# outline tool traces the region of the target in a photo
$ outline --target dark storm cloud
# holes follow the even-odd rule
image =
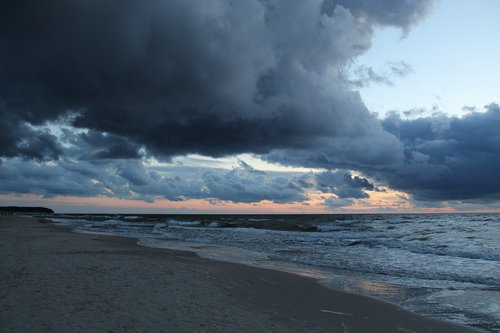
[[[353,176],[348,173],[344,174],[344,180],[346,184],[353,188],[358,188],[369,190],[374,190],[375,188],[374,186],[368,179],[357,176],[351,177]]]
[[[29,126],[14,114],[0,110],[0,157],[7,157],[20,156],[27,159],[48,160],[57,160],[62,151],[60,145],[55,137],[49,131],[36,129]]]
[[[367,198],[370,196],[363,190],[373,190],[375,186],[366,179],[356,176],[353,177],[344,171],[327,171],[316,175],[317,188],[324,193],[335,193],[340,199],[345,198]]]
[[[287,165],[330,169],[338,167],[360,170],[386,168],[393,168],[399,165],[403,162],[404,154],[404,149],[402,143],[393,135],[387,132],[383,131],[377,136],[372,136],[368,134],[360,132],[359,136],[353,136],[338,138],[334,140],[324,139],[319,139],[314,147],[306,149],[276,149],[262,157],[269,161]],[[355,124],[350,125],[355,127]]]
[[[500,178],[499,173],[500,157],[500,107],[495,104],[490,104],[485,112],[472,112],[460,118],[439,115],[411,120],[404,120],[394,114],[383,121],[385,129],[398,136],[405,146],[405,161],[401,166],[389,172],[379,172],[377,176],[384,182],[395,188],[409,192],[418,200],[463,200],[476,199],[484,201],[500,199]]]
[[[69,130],[65,129],[61,140],[66,143],[71,143],[75,148],[71,150],[78,159],[84,160],[107,159],[137,159],[141,157],[139,153],[140,146],[131,142],[125,138],[116,135],[94,131],[90,131],[77,134],[73,133]],[[68,149],[68,155],[71,155]]]
[[[129,140],[131,145],[124,150],[113,144],[97,153],[96,157],[109,158],[133,156],[138,145],[154,155],[168,157],[190,153],[218,156],[243,152],[266,153],[276,149],[314,149],[309,161],[320,159],[345,165],[386,165],[398,160],[402,154],[396,138],[383,131],[376,118],[369,114],[357,93],[352,92],[339,73],[344,65],[369,48],[374,25],[390,25],[406,29],[423,15],[429,6],[429,1],[237,1],[160,1],[56,0],[50,1],[21,0],[3,1],[0,7],[0,94],[6,112],[19,116],[19,121],[39,125],[71,112],[77,115],[73,125]],[[29,133],[17,139],[2,138],[2,143],[25,140]],[[364,147],[371,142],[378,144],[366,155]],[[1,150],[4,157],[15,154]]]

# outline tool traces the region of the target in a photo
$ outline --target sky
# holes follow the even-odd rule
[[[374,37],[371,49],[356,60],[357,66],[365,65],[382,72],[387,71],[388,63],[404,62],[409,65],[409,73],[403,77],[392,76],[392,84],[376,84],[360,89],[366,105],[372,111],[384,115],[389,111],[425,110],[430,111],[436,110],[452,115],[463,115],[468,111],[463,107],[474,107],[480,110],[486,105],[498,100],[498,88],[500,84],[500,67],[497,62],[500,57],[500,44],[494,41],[500,30],[500,23],[496,14],[500,12],[500,2],[493,0],[466,1],[440,0],[435,3],[427,16],[404,37],[398,29],[384,28],[378,31]]]
[[[49,2],[21,0],[0,4],[0,205],[44,205],[58,212],[106,213],[368,213],[500,211],[500,97],[499,35],[500,25],[495,17],[500,8],[498,1],[404,0],[383,0],[375,2],[359,0],[263,1],[148,1],[56,0]]]

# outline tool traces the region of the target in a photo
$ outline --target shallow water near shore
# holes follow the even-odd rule
[[[79,231],[138,237],[140,245],[193,251],[202,257],[280,270],[315,278],[328,287],[374,297],[394,303],[412,311],[431,317],[476,327],[492,332],[500,332],[500,229],[500,215],[495,214],[326,215],[60,215],[55,215],[53,219]]]

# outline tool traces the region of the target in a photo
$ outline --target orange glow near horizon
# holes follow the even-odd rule
[[[206,200],[197,199],[193,199],[182,201],[171,201],[164,199],[159,199],[151,203],[138,200],[131,200],[107,197],[67,197],[59,196],[52,198],[44,198],[39,196],[31,195],[13,196],[15,195],[1,195],[0,200],[2,204],[15,205],[26,205],[47,206],[54,209],[57,212],[76,212],[99,211],[119,212],[124,211],[129,212],[134,211],[148,213],[211,213],[269,213],[273,214],[300,213],[328,213],[325,207],[314,203],[314,205],[308,203],[278,204],[268,201],[263,201],[256,203],[237,203],[226,201],[222,201],[210,202]]]
[[[60,213],[116,213],[199,214],[280,214],[299,214],[372,213],[429,213],[486,212],[500,212],[498,209],[488,210],[481,209],[462,211],[458,211],[451,206],[435,207],[417,207],[413,204],[409,195],[403,192],[386,189],[382,192],[366,191],[371,197],[362,199],[354,199],[352,205],[331,209],[324,204],[324,200],[334,195],[317,192],[308,193],[309,200],[303,202],[289,203],[276,203],[269,201],[264,201],[253,203],[237,203],[229,201],[222,201],[198,199],[192,199],[181,201],[172,201],[159,197],[153,202],[129,199],[123,199],[112,197],[91,197],[59,196],[48,198],[35,195],[0,195],[0,205],[47,206]]]

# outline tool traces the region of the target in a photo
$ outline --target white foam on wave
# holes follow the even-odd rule
[[[171,219],[166,222],[169,227],[189,227],[202,225],[200,221],[183,221]]]
[[[133,216],[124,216],[123,219],[126,220],[135,220],[143,218],[140,216],[131,215]]]

